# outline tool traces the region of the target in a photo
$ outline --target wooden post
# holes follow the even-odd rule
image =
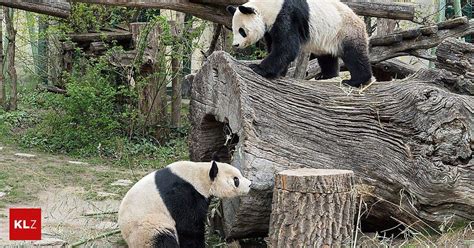
[[[446,0],[439,0],[438,11],[438,17],[437,21],[440,22],[444,22],[446,19]],[[436,48],[432,48],[431,50],[431,54],[434,55],[436,54]],[[429,68],[434,68],[434,64],[431,60],[429,63]]]
[[[377,18],[377,36],[382,36],[387,35],[393,33],[394,30],[396,26],[396,22],[395,20],[382,18]],[[379,0],[379,2],[389,3],[393,2],[393,0]]]
[[[173,53],[171,62],[172,72],[172,86],[171,109],[171,127],[180,127],[181,119],[181,105],[182,97],[181,93],[182,81],[182,76],[180,72],[182,71],[182,65],[180,57],[181,50],[179,46],[172,47]],[[177,20],[171,24],[172,35],[177,39],[181,32],[182,27],[183,23],[179,20]]]
[[[334,247],[347,246],[351,244],[354,225],[355,201],[353,186],[353,172],[348,170],[316,169],[303,168],[283,171],[277,174],[273,193],[272,210],[270,220],[269,247]]]
[[[455,17],[461,17],[462,15],[462,13],[461,0],[455,0],[453,1],[454,13]]]
[[[165,132],[163,128],[167,121],[166,76],[166,61],[164,57],[164,44],[160,41],[161,27],[158,25],[151,30],[148,34],[144,33],[147,23],[141,22],[136,23],[131,23],[130,28],[135,46],[137,50],[144,49],[144,53],[150,54],[154,61],[152,65],[140,66],[142,67],[140,73],[144,76],[150,76],[149,81],[146,85],[143,85],[138,88],[139,100],[139,109],[145,121],[145,125],[152,126],[156,126],[155,136],[159,141],[163,137]]]
[[[5,85],[3,74],[3,67],[4,62],[3,49],[3,25],[0,25],[0,108],[3,108],[5,104],[6,100]],[[0,23],[3,23],[3,10],[4,9],[0,8]]]
[[[11,91],[10,100],[8,107],[9,110],[17,110],[17,99],[18,95],[17,90],[17,75],[15,65],[15,53],[16,45],[15,41],[16,37],[16,31],[14,27],[13,21],[14,17],[14,10],[11,8],[4,7],[5,19],[7,34],[7,39],[8,43],[7,50],[8,72],[11,87]]]
[[[291,77],[292,77],[296,79],[303,79],[306,77],[306,73],[310,57],[310,53],[308,53],[303,51],[302,50],[296,59],[292,64],[295,68],[294,73],[291,75],[287,75]]]
[[[49,42],[48,37],[47,30],[49,26],[49,17],[45,16],[38,16],[38,42],[37,48],[38,64],[35,65],[36,67],[37,74],[39,78],[40,83],[44,85],[48,85],[49,65],[50,64],[49,57],[51,55],[49,51]]]

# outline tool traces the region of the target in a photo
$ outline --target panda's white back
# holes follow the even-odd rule
[[[307,0],[310,15],[309,28],[311,40],[303,49],[316,55],[321,54],[327,54],[338,55],[341,51],[341,41],[343,41],[345,37],[360,36],[364,36],[365,32],[365,25],[361,19],[354,15],[352,10],[347,5],[343,4],[338,0]]]
[[[156,234],[156,230],[175,230],[175,223],[167,209],[155,185],[155,172],[152,172],[137,182],[127,193],[122,201],[119,210],[119,225],[122,232],[122,235],[130,247],[151,247],[153,238]]]

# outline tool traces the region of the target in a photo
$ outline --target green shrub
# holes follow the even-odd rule
[[[83,76],[79,72],[75,73],[67,78],[67,95],[49,94],[48,99],[46,100],[49,110],[43,115],[43,121],[34,128],[28,130],[21,140],[22,144],[29,147],[38,146],[43,149],[54,152],[69,153],[81,155],[90,155],[95,153],[100,143],[108,140],[120,134],[120,119],[121,113],[116,111],[115,102],[117,96],[120,92],[112,85],[109,76],[100,72],[104,67],[100,64],[88,64],[83,70]]]

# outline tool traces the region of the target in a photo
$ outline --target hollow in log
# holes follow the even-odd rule
[[[353,190],[353,172],[346,170],[323,170],[302,168],[293,170],[286,170],[277,174],[273,193],[272,210],[270,221],[269,247],[336,247],[347,246],[351,244],[354,225],[355,201],[355,190]]]
[[[392,227],[385,224],[393,223],[392,216],[407,224],[428,225],[434,228],[447,220],[474,220],[474,99],[470,96],[456,94],[436,84],[435,78],[414,75],[403,80],[375,83],[360,94],[357,89],[350,93],[337,82],[307,81],[287,78],[268,80],[257,75],[249,68],[223,52],[215,52],[196,75],[192,84],[190,154],[193,161],[209,161],[213,152],[220,150],[226,146],[230,152],[221,158],[242,170],[243,174],[252,181],[252,189],[247,197],[223,201],[223,227],[227,238],[237,238],[268,234],[274,173],[282,170],[305,167],[321,169],[344,169],[353,170],[359,183],[371,186],[370,199],[376,202],[365,221],[378,229]]]

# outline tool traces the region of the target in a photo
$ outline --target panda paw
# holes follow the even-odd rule
[[[263,69],[259,64],[250,64],[249,67],[255,72],[261,76],[266,78],[269,79],[273,79],[277,78],[279,74],[275,73],[274,72]]]
[[[259,64],[250,64],[249,67],[256,73],[264,77],[266,77],[266,74],[264,70],[262,70]]]

